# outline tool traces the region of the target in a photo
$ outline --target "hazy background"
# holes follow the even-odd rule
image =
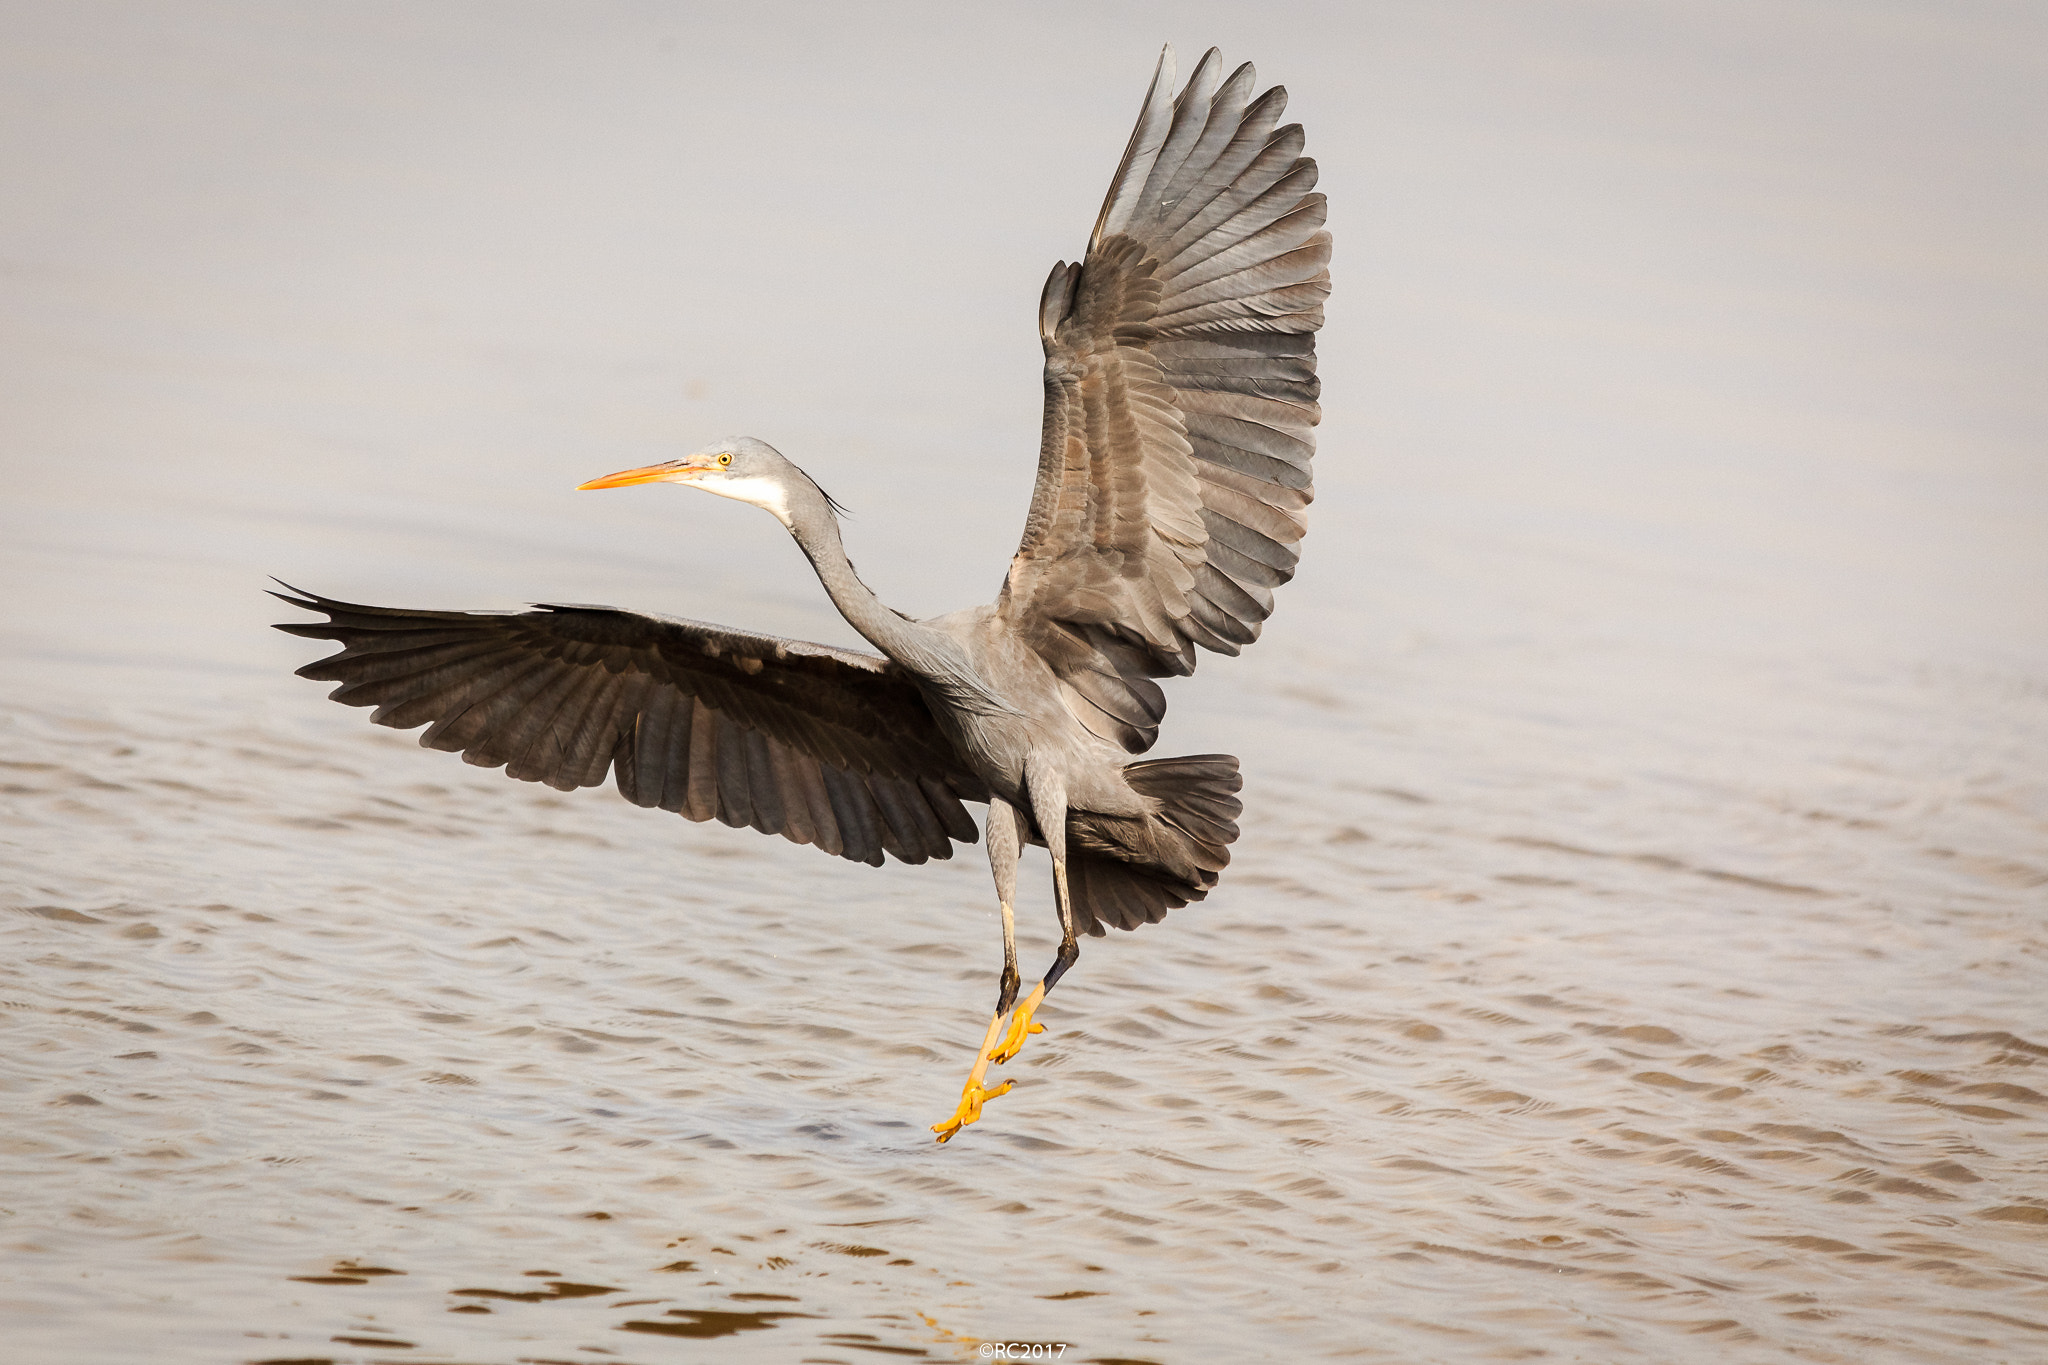
[[[1015,542],[1032,470],[1039,399],[1031,308],[1047,268],[1079,249],[1160,40],[1256,58],[1310,130],[1339,238],[1312,566],[1285,604],[1356,606],[1359,637],[1446,632],[1445,612],[1371,573],[1375,547],[1417,545],[1468,623],[1544,633],[1562,656],[1650,631],[1711,653],[1796,656],[1850,642],[1873,661],[2039,665],[2048,635],[2048,148],[2042,11],[2026,4],[835,7],[267,5],[8,5],[1,225],[9,656],[148,651],[154,666],[273,669],[298,647],[262,632],[251,571],[297,575],[325,591],[474,606],[547,595],[715,611],[681,583],[710,564],[777,614],[750,623],[844,635],[795,552],[748,508],[567,495],[575,481],[741,431],[776,442],[857,511],[852,548],[883,597],[916,614],[990,596]],[[1506,540],[1518,555],[1570,562],[1538,591],[1462,551]]]
[[[2020,2],[863,5],[193,3],[0,3],[0,758],[16,776],[0,804],[16,1038],[0,1273],[37,1359],[230,1359],[243,1328],[333,1352],[353,1328],[277,1277],[367,1256],[472,1283],[518,1217],[524,1265],[636,1286],[676,1226],[801,1225],[815,1190],[739,1210],[760,1167],[673,1145],[684,1129],[823,1171],[803,1124],[843,1104],[918,1261],[960,1288],[950,1327],[984,1337],[1071,1332],[1100,1358],[1505,1358],[1531,1345],[1646,1361],[1796,1351],[1806,1360],[2009,1358],[2040,1343],[2041,1089],[2009,1080],[2042,1051],[2048,812],[2048,9]],[[852,510],[849,550],[882,598],[915,615],[991,598],[1021,529],[1038,433],[1038,287],[1084,241],[1161,43],[1255,61],[1307,128],[1336,238],[1316,500],[1303,567],[1258,648],[1176,685],[1161,751],[1245,754],[1252,807],[1233,882],[1201,913],[1087,950],[1033,1081],[936,1157],[920,1127],[950,1109],[994,974],[992,912],[980,858],[875,876],[741,833],[662,822],[598,792],[560,799],[407,747],[288,675],[312,650],[272,631],[266,574],[355,601],[458,608],[594,600],[852,644],[788,537],[750,507],[666,490],[577,495],[576,482],[743,432],[775,443]],[[231,1233],[206,1221],[214,1175],[121,1176],[162,1122],[97,1075],[117,1054],[74,1015],[174,1020],[162,962],[230,904],[250,967],[175,989],[229,993],[250,1016],[190,1028],[292,1034],[316,1071],[360,1050],[437,1075],[489,1071],[407,1049],[501,1056],[405,992],[496,989],[502,927],[533,943],[586,917],[531,1009],[625,1008],[750,954],[760,914],[807,928],[811,966],[762,967],[717,1008],[819,1053],[789,1109],[715,1049],[684,1066],[731,1109],[611,1099],[588,1141],[654,1144],[563,1199],[570,1219],[647,1173],[642,1223],[553,1223],[502,1089],[352,1091],[380,1120],[291,1174]],[[1621,1269],[1717,1287],[1676,1291],[1527,1288],[1476,1207],[1538,1171],[1583,1194],[1610,1168],[1497,1095],[1573,1114],[1608,1156],[1646,1129],[1850,1134],[1857,1163],[1787,1184],[1768,1162],[1692,1222],[1677,1165],[1625,1168],[1672,1237]],[[1160,1135],[1182,1093],[1260,1114],[1226,1162],[1281,1211],[1130,1194],[1164,1246],[1258,1246],[1177,1261],[1097,1219],[1123,1148],[1223,1161]],[[176,1095],[192,1159],[238,1183],[315,1123],[195,1061]],[[498,1223],[337,1212],[436,1122]],[[1170,984],[1186,1002],[1214,997],[1319,1051],[1312,1083],[1177,1019],[1164,1042],[1104,1041],[1123,1003]],[[1924,1276],[1906,1281],[1852,1224],[1936,1194],[1836,1197],[1951,1162],[1973,1171]],[[1686,1109],[1767,1063],[1816,1111],[1714,1117]],[[384,1327],[458,1323],[449,1358],[508,1360],[550,1342],[392,1303]],[[1417,1018],[1451,1033],[1416,1081],[1449,1109],[1381,1103]],[[1897,1106],[1923,1083],[2009,1089],[2007,1118]],[[1460,1035],[1535,998],[1582,1010],[1576,1033]],[[1056,1246],[1131,1278],[1084,1302],[1033,1267]],[[653,1094],[610,1052],[570,1058],[559,1084]],[[902,1052],[778,1030],[830,1010]],[[586,1339],[663,1360],[710,1348],[597,1326]],[[1672,1053],[1630,1085],[1593,1035]],[[1400,1165],[1475,1142],[1471,1186]],[[720,1340],[735,1358],[789,1359],[784,1329]],[[942,1350],[902,1303],[884,1344]],[[112,1183],[152,1194],[120,1219],[93,1202]],[[1008,1211],[1003,1189],[1038,1189],[1041,1225]],[[1028,951],[1049,944],[1035,874]],[[680,1168],[726,1204],[657,1183]],[[1814,1301],[1760,1307],[1790,1282]]]

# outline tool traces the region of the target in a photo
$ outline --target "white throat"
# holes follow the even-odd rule
[[[724,476],[714,481],[697,482],[694,486],[717,495],[752,504],[770,512],[788,529],[792,524],[784,486],[766,478]]]

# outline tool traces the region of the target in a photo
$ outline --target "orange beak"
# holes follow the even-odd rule
[[[679,474],[695,471],[681,461],[673,461],[624,471],[597,478],[578,485],[578,491],[616,488],[651,482],[676,479]]]

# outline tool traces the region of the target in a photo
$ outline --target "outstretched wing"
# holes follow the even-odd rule
[[[1291,578],[1312,492],[1310,462],[1319,410],[1313,346],[1329,287],[1325,206],[1299,125],[1276,127],[1286,92],[1278,86],[1253,99],[1254,69],[1247,63],[1223,80],[1212,48],[1174,101],[1171,51],[1165,53],[1081,264],[1055,266],[1040,303],[1046,398],[1039,475],[1024,535],[997,609],[1060,676],[1069,708],[1095,733],[1140,753],[1155,740],[1165,698],[1152,678],[1193,672],[1196,644],[1229,655],[1256,639],[1277,586]]]
[[[857,861],[881,866],[884,851],[910,864],[951,856],[953,840],[975,842],[977,828],[960,803],[989,797],[935,723],[919,691],[896,665],[872,655],[596,606],[544,605],[522,612],[419,611],[354,605],[293,589],[280,600],[328,615],[328,622],[279,624],[289,634],[341,641],[342,651],[297,670],[299,676],[342,684],[330,696],[347,705],[377,707],[370,720],[401,730],[429,723],[422,745],[463,754],[466,761],[565,790],[601,784],[610,770],[622,795],[637,804],[772,833]]]

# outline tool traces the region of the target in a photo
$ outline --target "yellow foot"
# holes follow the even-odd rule
[[[1008,1091],[1012,1083],[1007,1081],[995,1088],[985,1087],[982,1082],[990,1062],[990,1055],[1001,1033],[1004,1020],[1002,1015],[992,1017],[963,1090],[959,1104],[954,1115],[946,1121],[932,1125],[932,1130],[939,1134],[937,1141],[943,1143],[965,1126],[978,1120],[984,1102]]]
[[[988,1057],[991,1064],[1005,1063],[1018,1055],[1028,1034],[1044,1033],[1044,1026],[1033,1021],[1033,1013],[1044,997],[1044,988],[1041,984],[1016,1006],[1012,1014],[1010,1026],[1002,1042]]]
[[[937,1140],[942,1145],[965,1126],[979,1119],[983,1104],[988,1100],[1006,1093],[1012,1088],[1012,1082],[1006,1081],[992,1089],[984,1087],[976,1080],[970,1080],[964,1090],[955,1114],[947,1120],[931,1126],[938,1135]]]

